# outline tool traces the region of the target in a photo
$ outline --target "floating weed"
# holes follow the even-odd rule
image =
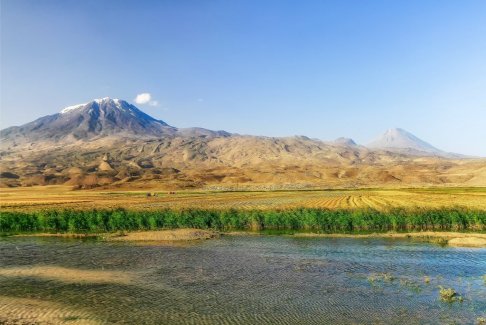
[[[416,283],[416,282],[406,279],[400,279],[400,285],[403,287],[405,287],[416,293],[423,291],[419,284]]]
[[[484,284],[486,285],[486,274],[482,276]]]
[[[375,286],[375,284],[382,283],[382,284],[387,283],[393,283],[397,278],[393,274],[389,273],[379,273],[377,274],[371,274],[367,278],[371,285]],[[404,278],[399,279],[399,285],[412,291],[413,292],[418,293],[422,291],[422,287],[417,282]],[[430,278],[426,276],[424,279],[425,282],[428,283],[430,282]]]
[[[384,281],[388,282],[392,282],[395,278],[391,273],[383,273],[382,276]]]
[[[367,280],[371,283],[373,284],[377,279],[376,275],[371,275],[367,277]]]
[[[476,321],[477,324],[480,325],[485,325],[486,323],[486,317],[478,317]]]
[[[425,284],[429,284],[430,282],[430,277],[428,276],[424,276],[424,282]]]
[[[463,297],[462,297],[452,288],[445,288],[441,286],[439,286],[440,289],[439,294],[440,300],[446,302],[451,303],[457,301],[461,302],[463,301]]]
[[[380,273],[376,274],[372,274],[367,277],[368,280],[372,285],[379,282],[386,282],[390,283],[394,281],[395,279],[395,277],[390,273]]]

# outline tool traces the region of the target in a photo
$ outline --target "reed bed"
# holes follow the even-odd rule
[[[238,210],[234,209],[222,210],[192,209],[175,210],[167,209],[156,211],[133,211],[124,209],[102,210],[51,210],[32,212],[0,211],[0,234],[45,232],[62,233],[97,233],[121,231],[149,230],[183,228],[211,229],[220,231],[243,230],[277,230],[310,231],[324,233],[387,232],[391,231],[402,232],[431,230],[436,231],[486,231],[486,211],[459,208],[449,209],[395,209],[385,212],[372,209],[354,210],[336,210],[312,208],[298,208],[281,210]]]

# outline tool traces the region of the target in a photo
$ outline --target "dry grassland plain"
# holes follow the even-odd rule
[[[209,209],[266,210],[300,208],[351,209],[363,209],[370,208],[382,211],[393,208],[445,208],[460,207],[469,209],[486,210],[486,188],[438,188],[331,190],[294,191],[226,192],[191,191],[170,192],[153,190],[149,191],[72,190],[69,186],[40,186],[38,187],[4,188],[0,189],[0,209],[4,211],[18,211],[33,212],[41,210],[62,209],[84,210],[89,209],[108,209],[121,208],[132,210],[183,209],[193,208]]]

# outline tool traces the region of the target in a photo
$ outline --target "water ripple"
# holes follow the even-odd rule
[[[486,274],[486,250],[445,248],[425,243],[391,239],[301,238],[270,236],[241,236],[201,242],[185,246],[132,245],[127,243],[111,243],[73,239],[0,238],[0,311],[15,313],[14,303],[31,299],[52,305],[41,317],[111,324],[299,324],[433,324],[448,323],[467,324],[474,323],[486,310],[486,287],[481,275]],[[130,275],[129,280],[119,281],[71,281],[33,272],[17,274],[11,271],[27,269],[89,270],[117,276],[122,272]],[[464,303],[444,304],[438,300],[438,285],[455,288],[464,298]]]

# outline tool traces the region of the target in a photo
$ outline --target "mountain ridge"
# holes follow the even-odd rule
[[[244,135],[198,128],[180,129],[153,118],[127,102],[117,99],[105,98],[67,107],[60,113],[44,117],[18,127],[12,127],[0,131],[0,186],[20,186],[62,184],[78,188],[105,187],[128,187],[203,188],[209,186],[231,187],[235,184],[250,186],[279,186],[283,188],[396,186],[462,184],[486,185],[486,160],[459,160],[455,157],[448,157],[435,154],[424,155],[386,148],[369,148],[355,143],[352,139],[341,138],[328,142],[303,136],[286,137],[282,138]]]
[[[3,138],[8,137],[13,133],[25,134],[33,131],[33,136],[27,140],[36,140],[46,138],[57,140],[72,134],[75,139],[88,139],[92,137],[112,135],[118,133],[129,135],[152,137],[173,135],[188,136],[196,136],[200,135],[211,136],[231,136],[232,133],[224,131],[214,131],[198,127],[180,129],[172,126],[161,120],[156,119],[124,100],[106,97],[63,108],[59,113],[42,117],[29,123],[0,130]],[[405,130],[400,128],[391,128],[379,137],[364,146],[371,149],[394,151],[400,153],[420,156],[427,155],[434,155],[461,159],[461,155],[449,153],[440,150]],[[357,146],[358,144],[351,138],[341,137],[327,143],[345,146]],[[34,132],[43,129],[52,129],[52,132]],[[78,114],[75,118],[71,118],[74,114]]]

